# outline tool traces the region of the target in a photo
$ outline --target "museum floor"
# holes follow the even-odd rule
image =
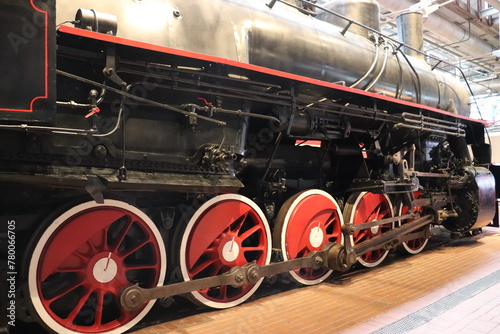
[[[483,229],[483,233],[473,237],[450,241],[446,235],[438,235],[419,255],[407,256],[391,254],[382,265],[376,268],[352,270],[343,274],[334,274],[327,281],[315,286],[283,289],[280,281],[261,287],[257,296],[237,307],[223,310],[176,311],[175,315],[166,315],[173,309],[190,308],[181,304],[166,309],[162,308],[156,309],[156,315],[148,319],[135,334],[183,333],[260,333],[341,333],[345,334],[384,333],[500,333],[500,228],[488,227]]]

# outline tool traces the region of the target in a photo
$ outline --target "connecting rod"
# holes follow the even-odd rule
[[[316,269],[323,267],[338,271],[347,271],[356,261],[357,257],[375,249],[386,247],[393,247],[403,240],[404,236],[432,222],[433,216],[427,215],[354,246],[349,242],[345,245],[334,243],[325,244],[321,251],[310,252],[307,256],[287,261],[273,263],[266,265],[258,265],[253,262],[231,268],[228,272],[215,276],[146,289],[135,285],[128,286],[120,293],[120,305],[127,310],[135,310],[149,300],[164,298],[189,292],[224,285],[230,285],[234,287],[255,284],[265,277],[297,269],[310,267]]]

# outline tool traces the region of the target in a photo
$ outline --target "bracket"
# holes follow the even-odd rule
[[[106,66],[103,70],[103,74],[112,81],[122,87],[126,87],[127,83],[120,78],[116,73],[116,50],[114,46],[110,46],[107,48],[106,59]]]

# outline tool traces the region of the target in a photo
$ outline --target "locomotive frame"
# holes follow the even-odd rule
[[[303,75],[220,57],[118,36],[112,16],[79,9],[75,26],[59,25],[56,31],[55,1],[3,1],[15,19],[11,20],[10,53],[1,54],[13,67],[3,69],[20,94],[7,90],[0,95],[0,182],[2,186],[1,214],[4,220],[15,222],[17,247],[15,266],[5,271],[16,276],[15,314],[20,321],[36,321],[52,332],[124,332],[138,323],[158,299],[185,293],[196,303],[215,308],[232,307],[250,298],[265,277],[288,271],[294,280],[307,285],[321,283],[333,270],[344,271],[356,263],[371,268],[381,263],[390,250],[398,248],[413,255],[422,251],[430,235],[429,224],[440,224],[459,236],[487,225],[495,215],[495,181],[488,169],[490,148],[484,141],[485,123],[452,111],[462,108],[464,101],[449,102],[422,92],[433,91],[419,86],[431,77],[417,60],[403,55],[415,75],[411,85],[418,83],[414,101],[403,92],[381,94],[376,83],[383,76],[390,47],[395,56],[402,48],[415,49],[401,42],[391,46],[387,37],[375,31],[370,43],[386,52],[366,86],[376,88],[364,90]],[[368,28],[350,19],[340,34],[349,36],[350,25]],[[454,97],[452,82],[436,91]],[[307,3],[299,15],[310,14],[315,4]],[[27,64],[36,63],[38,69],[22,71]],[[178,20],[184,13],[175,9],[172,14]],[[3,250],[1,261],[8,258],[8,250]]]

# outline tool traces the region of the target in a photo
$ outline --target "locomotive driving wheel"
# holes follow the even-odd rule
[[[356,225],[393,217],[393,206],[388,196],[384,194],[377,194],[369,192],[359,192],[350,195],[345,206],[344,217],[344,221],[348,221],[351,224]],[[393,228],[393,223],[389,223],[364,229],[354,232],[351,237],[354,245],[373,238]],[[374,267],[380,264],[388,255],[389,251],[385,249],[377,249],[368,252],[358,257],[358,262],[365,267]]]
[[[114,200],[105,200],[103,204],[89,202],[78,205],[70,209],[51,222],[39,237],[35,239],[35,245],[28,263],[28,292],[34,309],[45,326],[57,333],[121,333],[129,329],[141,320],[153,305],[155,301],[149,301],[134,311],[127,311],[120,306],[119,297],[121,289],[131,284],[137,284],[142,287],[149,288],[163,284],[166,268],[166,255],[161,235],[151,219],[138,209],[126,203]]]
[[[275,247],[281,249],[284,261],[306,256],[310,251],[319,251],[327,243],[331,242],[342,243],[343,239],[341,228],[343,224],[343,218],[338,204],[333,197],[324,191],[317,189],[312,189],[301,192],[288,199],[281,208],[277,216],[273,233],[273,243]],[[332,271],[324,267],[319,269],[307,268],[300,269],[289,272],[292,278],[298,282],[307,285],[311,285],[319,283],[326,279]]]
[[[228,271],[231,267],[238,266],[254,261],[259,265],[264,265],[270,263],[271,249],[271,235],[267,220],[259,207],[251,200],[241,195],[235,194],[224,194],[213,198],[203,204],[192,216],[183,232],[180,247],[179,262],[182,275],[185,281],[219,275]],[[189,294],[190,299],[202,305],[220,309],[235,306],[245,301],[256,291],[262,280],[261,278],[255,285],[244,285],[240,287],[224,286],[194,291]]]
[[[398,250],[408,254],[414,255],[420,253],[425,247],[429,239],[422,237],[402,242],[398,249]],[[404,215],[409,213],[409,207],[403,203],[402,197],[397,200],[396,209],[399,216]],[[420,206],[415,206],[412,212],[420,216],[423,212],[424,208]],[[412,219],[408,219],[396,222],[397,227],[398,226],[412,221]],[[415,199],[419,198],[422,192],[418,191],[413,193]],[[416,231],[421,231],[427,229],[429,226],[425,226]]]

